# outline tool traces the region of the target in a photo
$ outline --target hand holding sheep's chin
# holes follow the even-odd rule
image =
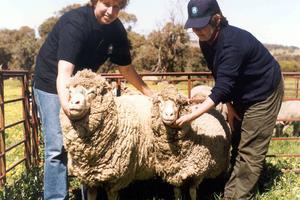
[[[67,117],[70,118],[70,110],[68,106],[66,105],[61,105],[61,107]]]

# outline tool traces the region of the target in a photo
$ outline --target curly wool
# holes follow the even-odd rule
[[[193,184],[197,185],[201,182],[203,178],[211,178],[215,177],[227,168],[229,159],[229,140],[230,131],[225,121],[217,111],[213,110],[210,112],[205,114],[193,121],[190,125],[186,125],[181,129],[173,128],[164,124],[160,118],[159,113],[159,102],[156,98],[153,102],[152,117],[153,122],[152,126],[155,136],[155,142],[156,160],[155,164],[157,173],[165,180],[169,183],[178,187],[191,180]],[[169,99],[180,104],[180,116],[188,112],[192,109],[187,104],[186,98],[178,94],[177,90],[168,87],[160,92],[157,96],[161,96],[165,100]]]
[[[62,112],[61,115],[61,121],[64,139],[64,145],[70,156],[73,174],[78,177],[81,182],[89,186],[95,186],[101,184],[108,190],[116,191],[127,186],[133,179],[147,179],[153,175],[153,171],[151,161],[148,157],[153,151],[151,136],[153,134],[150,128],[150,113],[151,103],[146,97],[139,95],[141,97],[115,97],[112,93],[109,85],[104,78],[97,76],[90,71],[85,70],[81,72],[78,72],[70,82],[69,86],[74,86],[80,84],[87,88],[96,87],[96,96],[91,103],[90,113],[80,120],[72,121]],[[142,105],[140,107],[141,109],[138,114],[131,99],[136,99],[139,98]],[[149,117],[141,116],[145,112]],[[148,123],[144,122],[148,120]]]

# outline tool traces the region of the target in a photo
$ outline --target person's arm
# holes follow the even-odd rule
[[[209,96],[203,103],[199,104],[197,110],[193,111],[193,112],[183,116],[176,120],[175,125],[179,126],[180,127],[186,123],[188,123],[192,121],[200,116],[204,113],[208,111],[215,106],[215,104]]]
[[[129,83],[131,83],[131,84],[145,95],[149,96],[149,97],[153,96],[154,93],[152,91],[141,78],[136,71],[131,65],[127,65],[129,66],[119,66],[118,68],[120,72]]]
[[[60,60],[58,63],[58,74],[56,82],[57,86],[57,90],[61,106],[61,107],[67,116],[69,116],[69,110],[68,105],[69,97],[69,93],[67,89],[67,85],[72,74],[74,69],[74,65],[68,61]]]

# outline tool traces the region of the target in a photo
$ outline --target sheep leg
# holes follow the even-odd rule
[[[108,200],[118,200],[119,199],[118,192],[112,190],[108,190],[107,193]]]
[[[175,200],[181,200],[182,199],[181,190],[179,187],[174,187],[174,192]]]
[[[97,196],[97,191],[96,187],[89,187],[87,191],[87,200],[96,200]]]
[[[203,176],[202,178],[194,180],[194,181],[190,186],[189,190],[190,198],[192,200],[196,200],[197,198],[197,188],[202,181],[203,180]]]
[[[196,186],[192,186],[189,188],[189,192],[191,200],[196,200]]]

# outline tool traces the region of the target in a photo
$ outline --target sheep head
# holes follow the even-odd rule
[[[69,100],[68,104],[70,112],[70,120],[78,120],[83,118],[89,113],[92,101],[98,96],[98,97],[108,93],[111,89],[107,81],[102,77],[98,75],[90,70],[83,70],[77,72],[70,80],[68,85],[69,93]]]
[[[160,117],[164,124],[169,125],[173,124],[178,118],[180,115],[181,110],[182,106],[184,106],[188,104],[187,98],[180,94],[175,86],[171,85],[164,89],[159,93],[158,93],[154,103],[158,104],[159,112]]]
[[[71,86],[69,89],[69,97],[70,97],[68,105],[69,107],[70,115],[70,119],[72,119],[74,120],[83,118],[88,112],[90,110],[90,106],[91,100],[95,98],[95,89],[94,87],[89,89],[87,89],[80,85],[78,85],[75,87]]]

